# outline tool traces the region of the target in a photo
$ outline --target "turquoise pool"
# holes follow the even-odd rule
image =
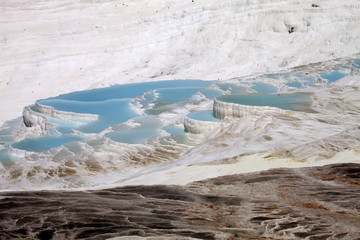
[[[215,117],[213,111],[214,110],[207,110],[205,111],[201,111],[193,112],[188,114],[187,117],[196,120],[205,121],[216,122],[220,122],[221,120]]]
[[[350,74],[348,73],[336,70],[331,72],[325,73],[321,73],[320,76],[325,79],[326,79],[328,83],[331,83],[336,81]]]
[[[217,100],[224,102],[234,103],[239,104],[253,106],[264,106],[275,107],[280,108],[285,110],[300,111],[308,112],[312,110],[310,109],[311,103],[311,95],[306,93],[296,93],[294,94],[280,94],[270,95],[262,94],[240,95],[226,95],[218,97]]]
[[[127,125],[123,125],[113,126],[113,131],[105,134],[105,138],[106,137],[114,141],[119,142],[131,144],[144,144],[151,137],[159,135],[159,132],[162,126],[161,122],[158,118],[151,116],[143,116],[135,119],[134,122],[138,125],[135,127],[131,127]]]
[[[265,94],[277,93],[278,89],[278,88],[270,84],[262,82],[254,82],[252,87],[250,87],[258,93],[267,93]]]
[[[12,147],[23,150],[34,152],[42,152],[46,150],[49,150],[53,148],[58,147],[66,143],[83,140],[85,139],[85,137],[74,135],[62,135],[60,136],[48,136],[32,138],[27,138],[21,141],[12,144]]]

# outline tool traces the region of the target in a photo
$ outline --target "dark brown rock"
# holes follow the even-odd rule
[[[27,192],[8,192],[0,194],[0,239],[104,239],[123,236],[158,237],[177,239],[195,238],[200,239],[322,239],[357,239],[360,235],[360,164],[339,164],[320,167],[293,169],[275,169],[263,172],[226,176],[192,183],[184,187],[178,186],[129,186],[95,191],[77,192],[55,191]]]

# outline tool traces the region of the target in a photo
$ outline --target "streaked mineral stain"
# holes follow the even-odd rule
[[[319,167],[291,169],[276,169],[260,172],[225,176],[192,183],[185,186],[167,185],[141,186],[131,186],[89,191],[74,191],[6,192],[0,193],[0,239],[106,239],[110,238],[127,239],[287,239],[357,239],[360,235],[360,164],[338,164]]]

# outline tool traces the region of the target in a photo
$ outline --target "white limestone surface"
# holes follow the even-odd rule
[[[184,120],[184,126],[186,131],[192,133],[196,134],[208,132],[212,131],[216,129],[220,129],[221,123],[221,122],[202,121],[200,120],[192,119],[188,117],[185,117]]]
[[[85,120],[96,120],[100,117],[98,115],[94,114],[82,113],[78,113],[63,111],[57,110],[55,109],[51,106],[44,105],[39,103],[40,102],[36,102],[36,107],[39,112],[42,113],[50,115],[51,117],[55,117],[61,119],[73,118]]]
[[[24,106],[31,104],[37,100],[73,91],[101,87],[119,83],[149,81],[165,79],[228,79],[256,73],[281,70],[296,66],[350,55],[360,51],[360,2],[356,0],[339,1],[335,0],[208,0],[182,1],[169,0],[147,1],[143,0],[125,1],[112,0],[108,1],[96,0],[91,1],[55,0],[27,1],[19,0],[2,0],[0,4],[0,123],[20,116]],[[312,7],[315,2],[319,7]]]
[[[220,101],[216,99],[214,99],[214,104],[213,108],[215,117],[222,119],[226,117],[239,118],[246,116],[252,115],[253,116],[260,116],[269,115],[276,114],[274,115],[281,114],[286,114],[291,115],[292,111],[288,110],[281,109],[276,107],[264,106],[252,106],[239,104],[235,103]]]

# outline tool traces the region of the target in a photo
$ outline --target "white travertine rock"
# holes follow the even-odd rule
[[[198,134],[202,133],[209,132],[217,128],[220,128],[221,124],[220,122],[203,121],[199,120],[192,119],[188,117],[185,117],[184,122],[184,126],[186,131],[191,133]]]
[[[46,117],[45,117],[38,113],[34,111],[29,107],[25,107],[23,111],[23,118],[25,126],[28,127],[39,128],[42,132],[46,132],[49,128],[49,124]]]
[[[336,153],[345,151],[349,149],[355,149],[359,148],[360,142],[360,127],[354,127],[354,128],[346,130],[337,134],[330,136],[315,142],[312,142],[302,145],[290,150],[289,152],[296,160],[300,160],[305,161],[310,158],[314,157],[314,154],[317,159],[323,159],[329,158],[335,155]]]
[[[8,154],[14,157],[23,158],[32,154],[34,154],[34,152],[30,152],[25,150],[14,148],[10,146],[8,152]]]
[[[335,0],[321,1],[317,7],[313,7],[314,0],[256,0],[250,1],[228,0],[206,0],[186,1],[164,0],[154,1],[136,0],[127,2],[95,0],[91,1],[53,0],[32,1],[14,0],[2,0],[0,4],[0,44],[1,48],[0,63],[0,123],[20,116],[23,107],[38,100],[64,93],[124,83],[161,80],[166,79],[229,79],[256,73],[284,70],[292,67],[351,55],[360,51],[360,2],[356,0],[339,1]]]
[[[36,102],[36,105],[39,112],[43,113],[48,114],[53,117],[55,117],[61,119],[74,118],[88,120],[97,120],[99,116],[95,114],[79,113],[62,111],[54,109],[53,107],[41,104],[38,102]]]
[[[215,118],[216,117],[222,119],[226,117],[230,117],[239,118],[250,115],[253,116],[258,116],[276,114],[291,114],[292,111],[280,109],[280,108],[265,106],[251,106],[234,103],[225,102],[214,99],[214,108],[213,106]]]

